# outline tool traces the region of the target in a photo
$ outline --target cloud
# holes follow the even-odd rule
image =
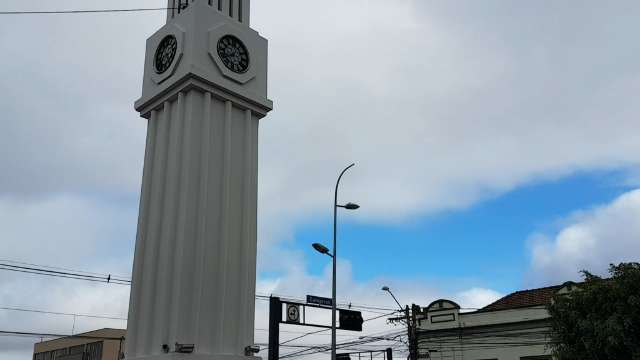
[[[145,38],[163,18],[163,13],[153,13],[15,16],[4,15],[0,27],[0,46],[12,55],[0,70],[3,80],[0,85],[3,130],[0,134],[0,167],[4,170],[0,180],[0,195],[38,196],[52,192],[72,192],[85,191],[105,193],[136,192],[139,188],[144,145],[145,124],[132,109],[133,102],[140,92]],[[50,7],[40,1],[27,0],[12,4],[3,4],[3,10],[60,10],[63,4],[57,2]],[[64,1],[64,7],[68,9],[106,8],[104,2],[94,0],[82,1]],[[109,2],[107,8],[130,8],[131,2],[114,0]],[[152,7],[156,1],[138,1],[135,6]]]
[[[2,259],[31,262],[47,265],[59,265],[91,271],[116,271],[126,274],[130,272],[132,255],[133,241],[131,234],[135,233],[137,211],[126,203],[105,202],[95,198],[85,196],[60,194],[44,198],[30,198],[0,197],[0,228],[2,232],[0,243],[3,247]]]
[[[639,91],[640,78],[635,56],[624,42],[611,40],[626,37],[636,20],[622,13],[638,13],[638,7],[592,5],[581,9],[560,5],[551,9],[542,4],[477,6],[470,3],[394,2],[357,0],[312,2],[282,1],[253,1],[253,23],[270,41],[270,93],[277,109],[261,122],[260,222],[273,231],[261,232],[261,241],[270,243],[290,239],[297,225],[331,216],[328,211],[336,176],[343,166],[355,161],[358,165],[345,176],[341,188],[341,199],[357,200],[363,208],[351,217],[363,222],[399,223],[445,209],[459,209],[525,184],[554,179],[588,169],[627,169],[638,165],[640,143],[635,136],[640,105],[627,95]],[[285,16],[286,22],[272,21]]]
[[[456,297],[458,301],[462,308],[468,310],[479,309],[497,300],[504,295],[500,293],[491,289],[479,288],[471,288],[473,289],[466,290],[459,293]]]
[[[133,240],[129,235],[135,232],[136,212],[127,202],[100,201],[100,198],[73,194],[58,194],[45,197],[16,197],[0,196],[0,228],[2,232],[0,243],[3,249],[1,260],[25,261],[31,263],[128,276],[131,266]],[[0,306],[80,314],[94,314],[119,317],[127,317],[129,287],[124,286],[87,283],[81,281],[5,271],[0,271]],[[65,334],[90,330],[102,327],[124,327],[126,323],[120,320],[111,320],[77,317],[74,324],[73,316],[29,313],[0,309],[0,330]],[[0,341],[0,356],[4,359],[20,359],[29,358],[37,338],[1,336]]]
[[[354,161],[358,164],[343,180],[340,198],[358,201],[363,207],[352,217],[362,222],[399,223],[441,210],[462,208],[528,183],[562,176],[586,169],[628,169],[640,163],[637,118],[640,105],[631,95],[639,92],[638,48],[628,46],[637,30],[640,7],[634,2],[567,4],[527,4],[361,0],[343,1],[253,0],[253,26],[270,39],[270,95],[277,109],[261,122],[259,198],[260,270],[278,270],[285,275],[261,281],[262,290],[327,293],[327,278],[306,275],[304,260],[284,261],[286,253],[300,254],[291,244],[298,226],[329,217],[334,180],[341,167]],[[4,17],[0,25],[0,47],[8,52],[0,72],[0,108],[3,112],[0,136],[0,241],[6,257],[100,271],[129,271],[136,216],[135,196],[139,190],[146,128],[131,106],[140,93],[145,39],[165,21],[162,13],[129,14]],[[349,280],[347,266],[340,292],[351,299],[392,305],[378,289],[383,281],[403,295],[403,302],[427,303],[432,297],[457,297],[463,306],[477,307],[498,295],[486,289],[445,291],[416,284],[416,279],[373,279],[363,285]],[[532,266],[547,278],[576,276],[577,266],[603,265],[616,254],[601,243],[602,233],[577,228],[547,240],[549,254],[559,254],[561,236],[569,246],[578,243],[599,251],[587,256],[578,249],[565,252],[575,267],[561,265],[561,258],[540,256]],[[18,277],[1,274],[2,302],[53,309],[66,308],[62,295],[27,304],[48,282],[14,281]],[[99,301],[104,294],[80,287],[93,295],[79,295],[78,300],[105,305],[88,311],[118,312],[122,308]],[[101,0],[70,0],[63,3],[66,8],[103,8]],[[43,1],[27,0],[5,5],[6,9],[44,9]],[[131,8],[131,1],[111,0],[108,7]],[[161,0],[136,1],[138,7],[165,5]],[[47,322],[24,323],[32,328],[50,329]]]
[[[260,178],[261,222],[274,229],[275,242],[292,227],[322,213],[340,167],[354,161],[358,165],[345,179],[342,196],[361,200],[360,221],[395,222],[443,209],[460,208],[531,181],[560,176],[584,169],[627,167],[638,163],[638,143],[633,135],[638,104],[624,94],[636,93],[640,83],[634,55],[625,41],[617,41],[634,23],[636,8],[624,9],[619,5],[598,6],[598,22],[588,7],[558,6],[552,10],[540,5],[479,7],[472,4],[370,1],[253,1],[253,25],[270,40],[270,96],[275,100],[276,110],[262,122]],[[15,194],[39,194],[63,191],[138,192],[144,144],[145,124],[132,109],[132,103],[140,94],[144,39],[164,21],[161,13],[130,14],[6,18],[0,32],[19,36],[0,36],[0,45],[15,54],[3,65],[0,106],[5,112],[4,130],[0,134],[0,165],[10,176],[0,176],[0,192]],[[65,2],[69,8],[102,7],[100,0]],[[22,1],[19,8],[43,8],[40,1]],[[111,1],[110,7],[129,7],[129,1]],[[549,12],[565,21],[556,22],[545,17]],[[157,6],[157,1],[148,0],[139,6]],[[535,26],[542,19],[548,27]]]
[[[575,213],[565,221],[566,225],[552,237],[540,233],[532,236],[532,246],[531,281],[538,283],[561,283],[568,280],[580,280],[579,271],[585,270],[602,275],[607,275],[608,264],[629,261],[638,261],[640,257],[640,226],[640,188],[622,195],[610,203],[593,209],[585,210]]]

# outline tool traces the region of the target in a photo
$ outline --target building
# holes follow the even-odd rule
[[[416,332],[418,357],[427,359],[468,360],[536,360],[551,359],[550,338],[550,317],[546,306],[551,303],[553,296],[571,291],[576,285],[570,282],[562,285],[514,292],[477,311],[469,312],[461,312],[460,306],[452,301],[443,299],[435,301],[421,311],[417,318],[417,328]]]
[[[34,351],[33,360],[120,360],[124,358],[125,340],[126,330],[118,329],[105,328],[93,331],[36,343],[34,346]]]

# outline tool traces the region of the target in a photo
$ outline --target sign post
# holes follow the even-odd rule
[[[269,339],[268,356],[268,360],[279,360],[279,326],[282,319],[282,307],[281,303],[280,298],[276,297],[270,297],[269,324]]]
[[[333,328],[331,326],[306,322],[306,307],[330,310],[333,304],[331,299],[309,295],[307,295],[307,303],[301,303],[290,301],[283,301],[278,297],[270,297],[269,324],[268,360],[279,360],[279,339],[280,323],[305,326],[309,326],[329,329]],[[357,311],[342,309],[338,309],[340,316],[340,330],[362,331],[362,325],[363,321],[361,312]],[[286,304],[286,319],[282,319],[283,304]]]

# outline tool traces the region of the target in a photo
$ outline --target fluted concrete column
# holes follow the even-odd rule
[[[208,92],[190,90],[179,93],[176,99],[164,102],[162,108],[152,112],[149,121],[138,232],[130,313],[127,350],[130,359],[163,354],[162,343],[173,347],[175,343],[196,344],[196,353],[208,355],[243,355],[245,347],[253,344],[253,329],[255,298],[257,172],[258,119],[251,111],[237,108],[228,100],[217,99]]]

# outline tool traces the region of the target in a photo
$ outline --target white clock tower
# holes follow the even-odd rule
[[[232,360],[253,356],[256,253],[258,123],[273,107],[267,96],[267,40],[249,27],[249,0],[169,0],[167,23],[147,40],[142,96],[134,106],[148,122],[145,160],[130,302],[126,352],[126,360],[186,359],[203,360],[225,359]]]

